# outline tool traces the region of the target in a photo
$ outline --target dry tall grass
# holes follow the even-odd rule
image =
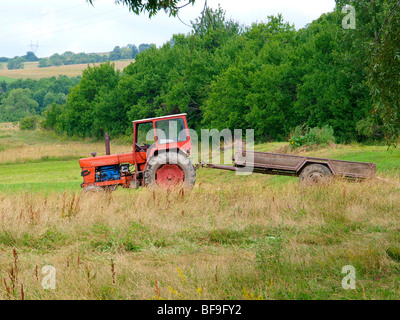
[[[9,148],[0,152],[0,163],[14,163],[52,158],[82,158],[91,157],[90,152],[96,151],[98,155],[105,155],[105,144],[100,142],[96,143],[70,142],[68,143],[53,143],[55,144],[34,145],[28,146],[22,143],[14,146],[14,152],[10,152]],[[116,153],[132,152],[132,146],[122,145],[112,145],[112,151]],[[92,149],[87,149],[89,144]]]
[[[296,178],[279,179],[263,175],[236,176],[231,172],[198,169],[195,189],[187,193],[153,192],[147,189],[133,190],[119,189],[112,193],[83,193],[75,191],[50,192],[53,174],[44,163],[31,164],[26,173],[39,177],[46,186],[46,192],[27,192],[22,189],[0,191],[0,299],[399,299],[400,280],[398,276],[400,259],[399,230],[400,195],[399,190],[400,177],[395,172],[378,175],[384,178],[359,183],[337,180],[328,186],[301,188]],[[21,133],[8,124],[0,125],[1,143],[6,149],[0,152],[0,164],[27,161],[42,161],[44,156],[58,158],[88,156],[92,150],[102,154],[105,144],[57,140],[39,133]],[[356,290],[342,289],[342,267],[352,265],[356,270]],[[55,289],[44,289],[42,283],[49,274],[41,273],[44,266],[54,266],[56,283]],[[131,145],[111,143],[112,153],[130,152]],[[259,146],[263,150],[280,147],[279,143]],[[9,164],[3,168],[20,168],[22,164]],[[75,172],[66,172],[62,176],[74,176]],[[3,183],[7,186],[8,178],[2,176]],[[327,149],[320,152],[329,155]],[[58,169],[64,170],[62,162]]]
[[[71,139],[65,139],[45,131],[41,132],[37,131],[33,132],[32,131],[20,132],[18,124],[8,123],[0,123],[0,163],[17,163],[33,161],[44,160],[51,158],[78,158],[91,157],[90,153],[94,151],[99,155],[105,155],[105,144],[101,141],[97,142],[91,141],[71,141]],[[132,145],[124,143],[111,141],[111,153],[126,153],[132,151]]]
[[[118,190],[113,193],[88,194],[74,193],[53,194],[48,196],[37,194],[0,195],[0,297],[4,299],[21,299],[21,285],[25,299],[237,299],[253,298],[274,299],[308,298],[313,299],[361,298],[374,299],[399,298],[399,279],[395,276],[400,258],[398,241],[400,197],[399,190],[395,185],[377,181],[354,183],[339,181],[323,188],[317,187],[301,188],[295,180],[278,188],[264,186],[236,178],[229,184],[205,187],[199,184],[190,194],[174,193]],[[357,290],[345,291],[341,286],[342,277],[341,270],[344,265],[353,265],[357,271]],[[56,267],[56,290],[43,290],[41,269],[45,264]]]

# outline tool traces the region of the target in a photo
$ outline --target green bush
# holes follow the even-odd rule
[[[374,122],[371,118],[366,118],[368,119],[363,119],[357,122],[356,126],[356,130],[359,136],[364,140],[371,140],[376,139],[374,140],[379,140],[383,139],[384,135],[383,134],[383,130],[382,126]]]
[[[328,126],[323,126],[325,127],[319,128],[317,127],[309,129],[307,135],[306,134],[307,145],[326,145],[332,142],[333,143],[335,142],[334,131],[332,127]]]
[[[298,126],[291,132],[291,133],[289,141],[291,146],[294,147],[299,147],[305,144],[306,140],[306,139],[304,131],[304,127]]]
[[[30,116],[25,118],[19,123],[21,131],[22,130],[35,130],[37,127],[39,121],[38,117],[34,116]]]
[[[311,128],[306,128],[298,126],[291,132],[291,135],[289,141],[290,145],[294,148],[304,146],[311,146],[316,145],[323,146],[335,142],[334,131],[332,127],[328,126],[324,126],[321,128],[317,127]]]

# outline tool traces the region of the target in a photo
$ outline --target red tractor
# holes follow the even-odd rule
[[[127,188],[137,188],[141,186],[160,187],[166,189],[179,187],[190,188],[194,186],[196,178],[195,168],[189,158],[192,146],[185,113],[169,116],[133,121],[133,149],[131,153],[113,155],[97,156],[94,152],[91,157],[78,160],[82,169],[81,175],[84,181],[81,185],[85,191],[94,190],[113,190],[120,186]]]

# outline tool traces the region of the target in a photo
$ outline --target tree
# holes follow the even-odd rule
[[[1,82],[0,83],[0,95],[7,90],[7,82],[3,81]]]
[[[379,137],[379,125],[372,124],[370,112],[373,108],[367,81],[370,43],[379,32],[387,9],[385,0],[368,1],[352,0],[357,7],[357,30],[342,29],[342,20],[345,15],[340,4],[332,13],[324,14],[305,28],[296,31],[294,27],[283,20],[282,16],[271,17],[264,23],[256,23],[246,28],[236,22],[225,18],[225,10],[205,9],[200,17],[193,22],[193,30],[188,34],[179,34],[160,47],[143,44],[138,49],[141,53],[134,58],[136,62],[127,66],[120,75],[116,75],[112,68],[104,67],[100,70],[91,68],[85,73],[80,84],[72,90],[64,106],[48,112],[53,128],[69,135],[92,136],[100,137],[106,130],[115,135],[131,133],[131,120],[178,113],[187,113],[189,126],[193,129],[207,128],[254,129],[258,141],[285,140],[293,128],[300,126],[317,127],[332,126],[339,142],[344,142]],[[46,95],[42,87],[34,96],[41,108],[51,102],[63,103],[63,96],[57,101],[55,93]],[[119,53],[124,54],[133,49],[133,45],[114,48],[111,58],[118,59]],[[24,86],[31,88],[33,84],[24,82]],[[392,73],[400,69],[396,63]]]
[[[144,52],[145,51],[151,48],[151,45],[147,44],[140,44],[138,48],[138,53]]]
[[[26,61],[33,62],[37,61],[40,59],[32,52],[30,51],[29,50],[25,56],[22,57],[24,57]]]
[[[39,121],[39,120],[38,116],[31,116],[24,118],[21,122],[20,120],[19,126],[21,130],[35,130]]]
[[[400,88],[400,1],[391,1],[392,8],[385,18],[381,28],[374,41],[372,48],[372,55],[369,72],[369,82],[374,103],[374,112],[383,122],[384,133],[386,140],[389,145],[396,145],[397,141],[400,136],[400,95],[399,97]]]
[[[352,72],[352,76],[357,75],[353,94],[357,94],[361,86],[364,95],[367,88],[370,101],[368,111],[360,121],[359,127],[374,120],[374,126],[380,126],[383,122],[383,128],[386,140],[389,145],[395,145],[400,135],[399,98],[397,93],[399,89],[399,74],[398,53],[400,49],[399,36],[399,26],[400,4],[399,0],[336,0],[337,10],[341,10],[343,6],[348,4],[354,6],[356,13],[357,25],[356,30],[347,30],[342,38],[344,47],[351,47],[344,56],[348,61],[348,66],[357,67],[357,73]]]
[[[45,119],[41,125],[44,129],[50,129],[61,133],[62,131],[63,130],[59,128],[61,125],[59,117],[62,113],[64,108],[65,108],[65,105],[58,105],[54,103],[52,105],[48,106],[47,110],[45,111],[44,112]]]
[[[52,65],[49,59],[47,58],[44,58],[40,59],[38,66],[39,68],[50,67]]]
[[[77,85],[80,81],[80,77],[70,78],[66,76],[57,76],[59,77],[43,78],[39,80],[27,79],[26,80],[20,79],[8,84],[4,82],[0,82],[0,121],[18,121],[30,115],[40,115],[50,104],[55,103],[59,105],[66,103],[66,96],[71,88]]]
[[[239,129],[254,128],[257,139],[262,140],[280,138],[289,131],[291,123],[291,110],[295,93],[295,88],[291,82],[291,69],[288,59],[294,48],[295,32],[293,27],[283,21],[281,16],[276,17],[270,16],[267,23],[255,24],[245,32],[242,38],[236,38],[236,42],[221,43],[221,39],[215,38],[211,40],[205,32],[204,37],[208,50],[216,50],[213,46],[217,46],[217,52],[223,48],[230,54],[236,46],[236,52],[235,62],[220,73],[211,84],[210,92],[203,108],[203,122],[205,126],[220,129],[228,128],[232,130]],[[227,34],[223,31],[222,38]]]
[[[110,108],[103,108],[99,114],[94,115],[96,109],[103,106],[104,97],[109,95],[110,92],[114,90],[117,85],[120,78],[120,72],[115,70],[115,65],[109,62],[97,66],[89,67],[83,71],[82,79],[76,87],[72,88],[68,97],[67,102],[63,111],[58,117],[62,130],[69,135],[86,136],[95,136],[99,137],[103,135],[106,127],[102,126],[103,120],[97,127],[96,125],[101,116],[106,119],[108,118],[108,113],[114,112],[114,103],[107,105]],[[108,123],[112,127],[112,123]]]
[[[137,54],[138,54],[138,47],[137,49],[136,45],[132,44],[129,44],[126,46],[132,50],[132,54],[131,58],[135,59]]]
[[[148,12],[150,17],[156,15],[158,11],[163,10],[171,16],[176,16],[179,10],[180,9],[190,4],[194,4],[195,0],[187,0],[187,3],[180,6],[178,4],[181,0],[147,0],[149,1],[141,0],[115,0],[115,4],[121,4],[127,6],[129,10],[137,14],[144,12]],[[95,3],[95,0],[85,0],[92,5]]]
[[[72,60],[75,54],[75,53],[71,51],[67,51],[65,52],[61,55],[65,60],[65,65],[69,65],[72,64],[73,61]]]
[[[10,92],[7,97],[3,99],[0,108],[0,121],[17,121],[22,119],[28,116],[35,115],[38,110],[38,103],[32,99],[32,91],[29,89],[20,89],[15,89]]]
[[[66,103],[66,97],[64,93],[59,93],[47,92],[44,97],[43,100],[43,106],[44,108],[54,103],[59,105],[62,104]]]
[[[121,59],[131,59],[132,57],[132,49],[130,48],[122,48],[121,51]]]
[[[54,66],[59,66],[64,65],[65,61],[65,57],[56,53],[49,57],[50,63]]]
[[[16,69],[22,69],[24,68],[24,64],[25,60],[23,57],[15,57],[11,59],[8,62],[7,66],[9,70]]]
[[[116,46],[110,54],[111,55],[109,57],[111,61],[117,60],[121,59],[121,48],[118,46]]]

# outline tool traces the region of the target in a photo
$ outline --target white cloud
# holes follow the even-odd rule
[[[208,0],[208,4],[212,7],[217,8],[219,3],[223,9],[226,10],[227,16],[244,24],[249,25],[253,22],[258,21],[266,21],[268,16],[283,13],[283,18],[291,23],[295,23],[296,28],[302,28],[308,23],[317,18],[323,13],[333,11],[335,4],[335,0],[290,0],[268,1],[246,0],[245,2],[241,0]]]

